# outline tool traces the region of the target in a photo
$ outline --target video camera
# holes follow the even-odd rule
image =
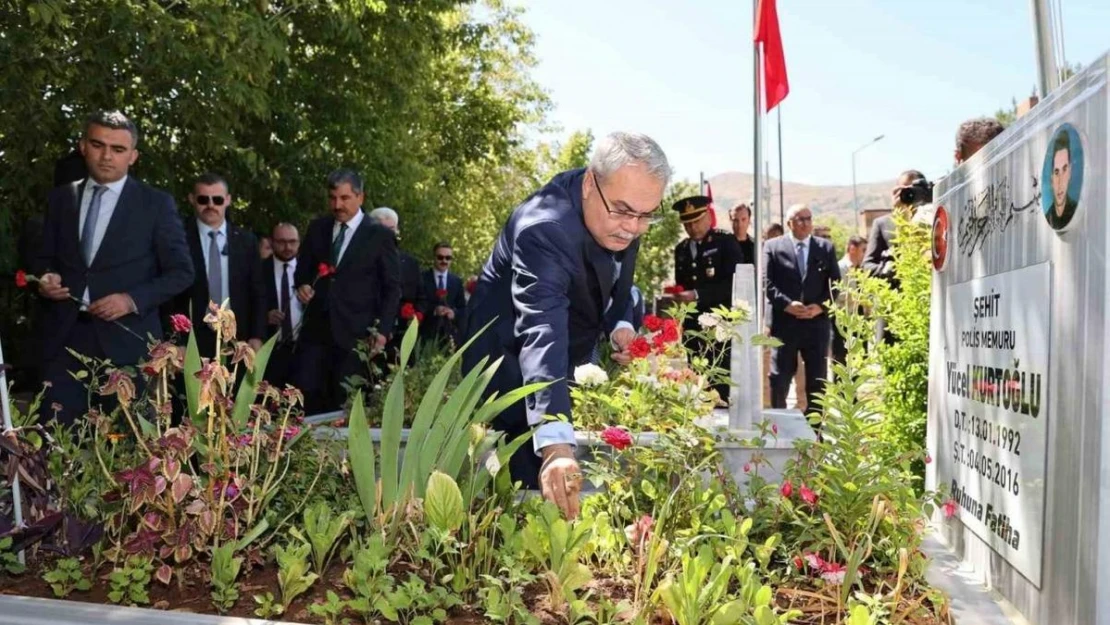
[[[902,187],[899,191],[899,203],[908,206],[917,206],[933,202],[933,183],[923,178],[918,178],[912,182],[909,186]]]

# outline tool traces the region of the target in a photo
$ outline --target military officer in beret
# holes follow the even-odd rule
[[[718,307],[732,305],[732,283],[736,265],[745,261],[743,251],[738,241],[732,233],[716,228],[711,199],[707,196],[697,195],[678,200],[672,207],[679,215],[689,238],[677,244],[674,250],[675,283],[684,287],[684,291],[673,295],[674,300],[681,302],[695,302],[698,313],[709,312]],[[728,369],[730,345],[715,346],[708,354],[712,362],[723,349],[718,365]],[[722,400],[728,402],[729,384],[723,383],[714,386]],[[687,347],[700,353],[707,348],[700,340],[687,340]],[[698,328],[697,314],[686,319],[685,326],[687,330]]]

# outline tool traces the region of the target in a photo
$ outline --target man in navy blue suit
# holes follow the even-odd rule
[[[509,463],[513,477],[529,488],[541,487],[544,497],[555,502],[568,517],[576,517],[582,477],[574,457],[575,436],[572,422],[547,417],[572,417],[568,381],[575,366],[587,363],[600,336],[607,336],[613,344],[615,362],[626,363],[632,359],[627,349],[633,338],[631,292],[640,235],[660,219],[659,208],[671,171],[663,151],[652,139],[639,134],[615,133],[601,140],[587,168],[560,173],[515,209],[497,239],[469,304],[467,331],[472,335],[493,322],[464,355],[464,369],[471,370],[482,357],[505,358],[487,391],[504,394],[525,384],[551,381],[551,385],[519,402],[498,416],[493,425],[510,439],[532,431],[532,444],[523,446]]]
[[[298,299],[304,306],[304,325],[299,334],[293,383],[305,393],[305,411],[311,414],[336,410],[344,403],[345,393],[342,383],[350,376],[363,373],[365,369],[355,349],[359,342],[368,341],[370,350],[375,355],[384,349],[393,331],[401,296],[399,256],[394,231],[372,221],[362,210],[364,196],[362,180],[353,170],[339,169],[328,176],[330,215],[315,219],[310,223],[301,246],[294,278]],[[334,273],[320,277],[321,264],[334,268]]]
[[[832,298],[832,287],[841,277],[833,244],[828,240],[812,236],[813,220],[811,209],[802,203],[791,207],[787,214],[788,235],[767,241],[764,246],[765,292],[772,309],[770,327],[772,336],[782,341],[782,345],[773,349],[770,375],[772,408],[785,408],[788,390],[796,369],[799,352],[805,364],[805,388],[808,413],[819,412],[815,398],[824,391],[830,336],[830,323],[827,304]]]
[[[47,300],[43,313],[43,378],[50,384],[44,405],[61,404],[62,410],[56,415],[62,423],[72,423],[89,409],[86,382],[76,380],[68,373],[84,368],[67,350],[98,359],[108,359],[116,366],[134,365],[147,353],[147,342],[136,336],[162,338],[159,307],[191,285],[194,274],[180,219],[171,196],[128,176],[129,167],[137,160],[138,130],[132,121],[118,111],[101,111],[89,116],[79,146],[88,168],[89,178],[55,188],[50,194],[40,250],[33,269],[40,277],[39,292]],[[85,303],[77,304],[70,296],[80,298]]]
[[[453,249],[449,243],[441,242],[435,245],[433,268],[423,271],[423,290],[427,295],[421,332],[426,339],[450,341],[457,345],[460,338],[458,330],[465,315],[466,301],[464,285],[461,278],[449,270],[453,259]]]

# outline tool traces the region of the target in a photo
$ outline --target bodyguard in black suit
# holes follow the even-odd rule
[[[273,254],[263,262],[262,276],[265,286],[267,318],[266,340],[280,332],[281,338],[273,349],[265,374],[265,379],[279,388],[290,382],[294,355],[293,345],[303,316],[304,305],[297,299],[294,283],[300,242],[299,233],[292,224],[280,223],[273,228],[271,237]]]
[[[338,409],[344,401],[343,382],[351,375],[364,373],[364,368],[354,349],[358,342],[368,340],[373,329],[377,333],[370,347],[373,352],[381,352],[393,332],[401,294],[399,260],[394,232],[371,221],[361,209],[364,196],[361,178],[351,170],[339,170],[328,176],[329,200],[332,215],[316,219],[309,226],[302,245],[295,277],[298,299],[306,306],[295,366],[294,382],[305,393],[306,409],[310,414]],[[319,278],[321,265],[334,267],[334,274]]]
[[[259,349],[266,330],[266,313],[265,290],[256,237],[250,232],[236,226],[226,219],[226,213],[232,199],[226,181],[215,173],[206,173],[197,179],[188,197],[197,217],[186,222],[185,229],[195,276],[192,286],[173,300],[173,312],[190,316],[201,355],[209,358],[215,354],[215,332],[203,321],[211,301],[220,306],[226,299],[236,318],[237,336],[233,339],[249,342],[254,349]]]
[[[823,392],[827,371],[827,361],[831,329],[827,306],[832,297],[833,284],[841,278],[838,263],[832,243],[828,240],[812,236],[812,212],[805,204],[791,206],[787,214],[791,234],[767,241],[764,246],[765,292],[772,309],[770,327],[772,336],[780,340],[782,345],[773,349],[770,378],[773,408],[785,408],[790,383],[795,373],[799,352],[805,364],[807,412],[819,412],[815,398]]]
[[[59,403],[63,408],[56,416],[64,423],[72,423],[89,409],[85,382],[74,380],[70,373],[84,368],[66,349],[99,359],[108,358],[116,366],[135,365],[147,352],[147,335],[159,339],[163,334],[159,308],[193,282],[193,270],[180,219],[171,196],[128,176],[128,169],[137,159],[138,130],[122,112],[96,112],[87,120],[80,146],[90,173],[87,179],[56,188],[50,194],[41,247],[32,270],[40,277],[39,292],[46,300],[42,320],[43,379],[50,383],[43,406]],[[82,299],[84,304],[75,303],[70,297]]]
[[[434,256],[433,269],[426,270],[423,274],[423,290],[430,295],[424,309],[424,324],[421,329],[423,338],[444,341],[450,340],[458,347],[460,338],[460,329],[466,313],[466,294],[462,279],[449,271],[453,258],[453,250],[449,243],[441,242],[434,246]]]

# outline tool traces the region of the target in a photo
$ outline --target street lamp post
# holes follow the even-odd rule
[[[881,134],[859,148],[852,152],[852,177],[853,199],[855,212],[858,216],[860,210],[858,200],[856,185],[856,156],[859,152],[883,139],[885,135]]]

